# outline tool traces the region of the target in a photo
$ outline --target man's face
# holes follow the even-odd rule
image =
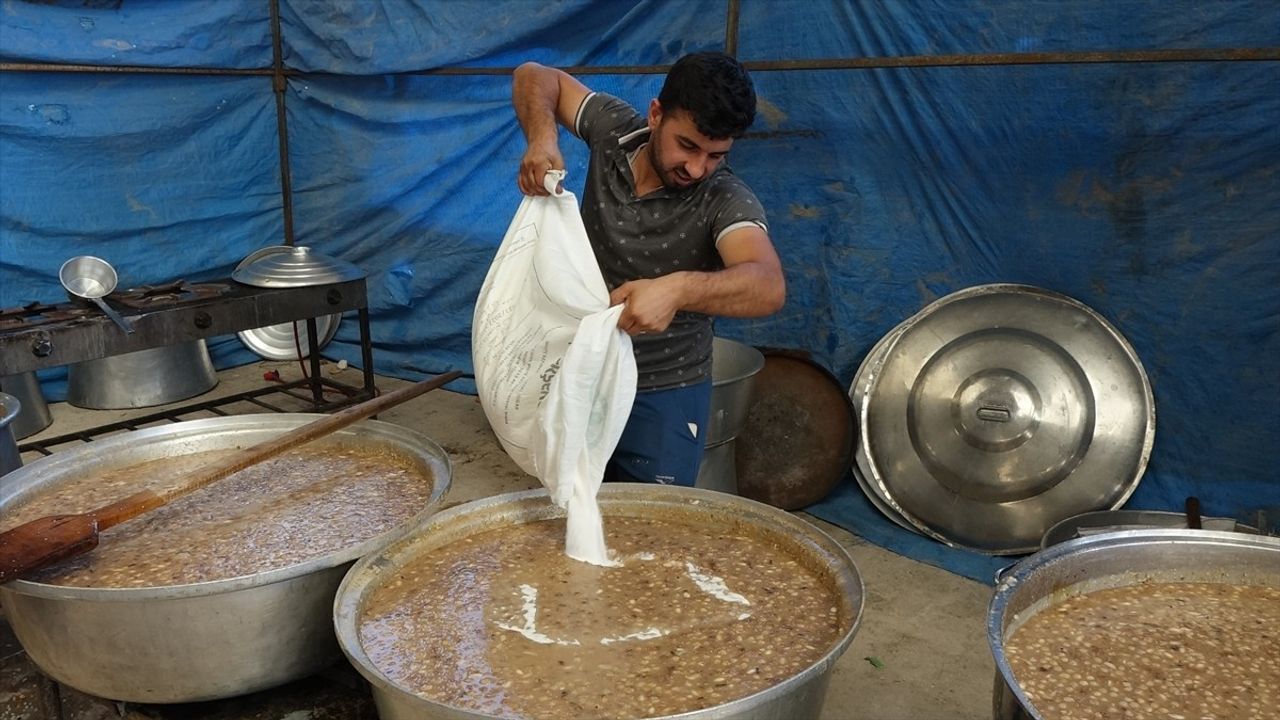
[[[723,160],[733,143],[733,139],[712,139],[700,132],[691,114],[683,110],[664,112],[655,99],[650,105],[649,122],[652,132],[647,150],[651,162],[664,187],[675,190],[690,187],[710,176]]]

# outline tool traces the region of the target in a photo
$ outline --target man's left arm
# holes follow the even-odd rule
[[[616,288],[610,295],[610,305],[627,304],[618,323],[621,329],[633,335],[665,331],[677,311],[681,310],[728,317],[757,317],[772,314],[781,308],[785,300],[785,282],[780,261],[765,230],[757,225],[745,225],[730,231],[720,238],[717,247],[725,266],[722,270],[707,272],[682,271],[651,279],[630,281]]]

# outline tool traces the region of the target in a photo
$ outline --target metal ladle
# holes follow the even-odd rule
[[[101,299],[112,292],[117,287],[118,277],[116,271],[107,261],[93,256],[77,256],[66,261],[60,268],[59,275],[61,283],[66,290],[75,296],[92,301],[126,333],[133,334],[134,327]]]

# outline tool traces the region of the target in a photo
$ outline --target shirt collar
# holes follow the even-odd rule
[[[618,146],[628,151],[633,150],[648,139],[650,134],[650,129],[647,125],[639,128],[618,138]],[[639,138],[640,142],[636,142]]]

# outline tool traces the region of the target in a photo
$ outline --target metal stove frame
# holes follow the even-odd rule
[[[308,411],[326,413],[376,396],[366,282],[362,279],[317,286],[285,288],[260,288],[245,286],[230,280],[214,281],[228,286],[227,293],[164,307],[143,309],[129,308],[122,302],[112,302],[135,324],[135,334],[123,334],[106,315],[96,310],[74,320],[7,330],[0,334],[0,376],[61,366],[171,344],[229,334],[260,327],[291,322],[306,322],[309,370],[305,378],[182,406],[20,445],[19,453],[36,452],[50,456],[53,447],[73,442],[91,442],[96,437],[124,430],[132,430],[161,421],[179,422],[194,414],[232,415],[221,408],[244,401],[272,412],[293,412],[269,403],[270,396],[282,394],[309,403]],[[317,316],[357,311],[360,331],[362,385],[354,386],[321,376]],[[325,397],[326,390],[336,391],[341,397],[330,401]]]

